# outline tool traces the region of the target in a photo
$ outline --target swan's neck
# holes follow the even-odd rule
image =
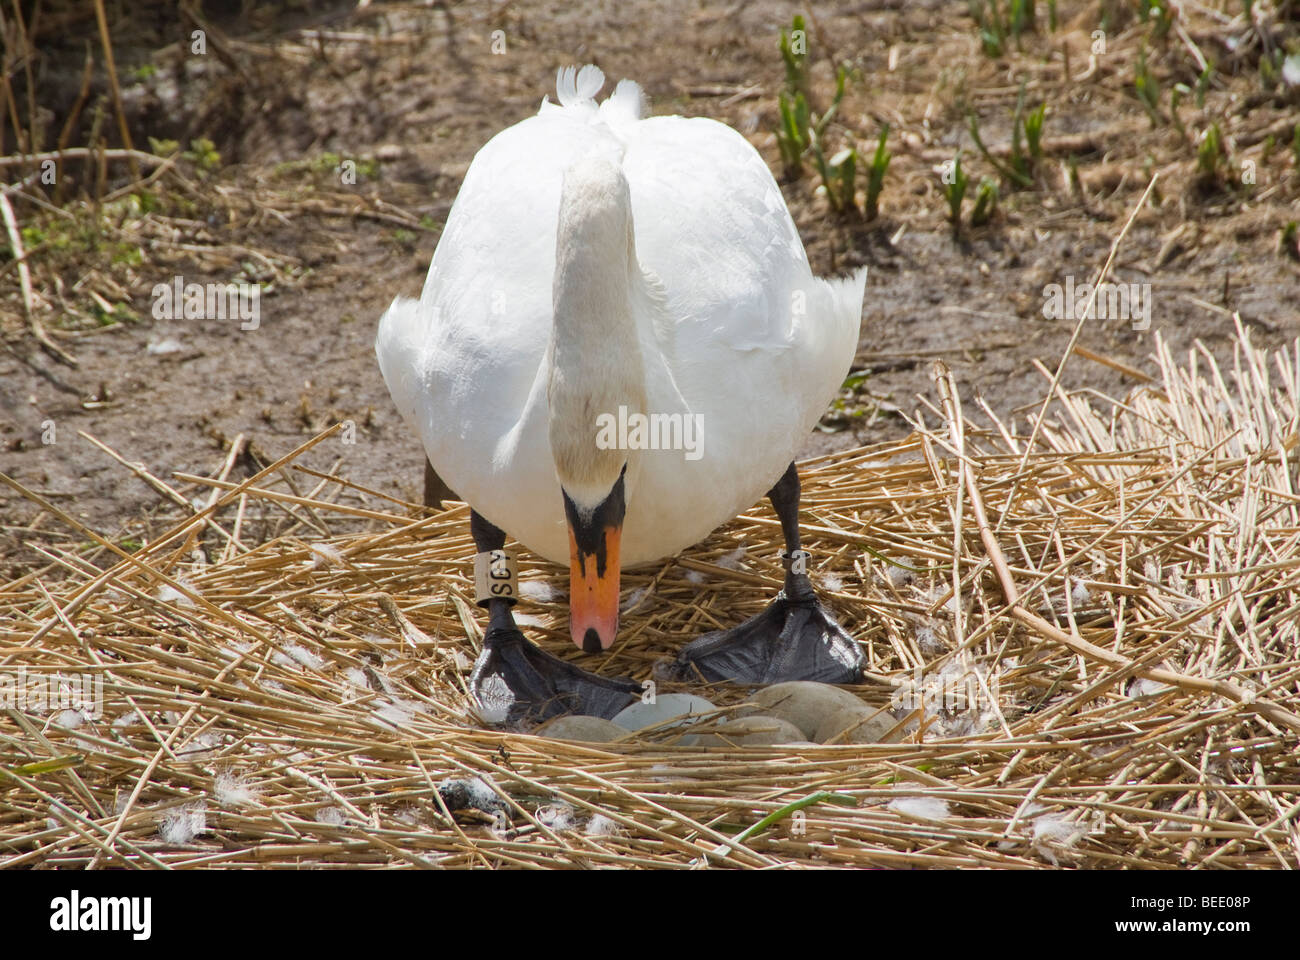
[[[609,493],[629,459],[629,451],[597,444],[600,416],[646,412],[645,377],[640,328],[645,322],[646,282],[636,256],[627,183],[612,164],[591,174],[566,177],[559,216],[553,296],[554,320],[549,352],[550,368],[548,387],[549,427],[552,449],[561,485],[580,508],[595,508]]]

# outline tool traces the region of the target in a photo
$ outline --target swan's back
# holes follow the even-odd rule
[[[557,82],[560,102],[494,136],[475,156],[448,219],[419,302],[397,299],[381,321],[376,347],[382,371],[401,413],[420,434],[430,460],[447,483],[486,517],[540,554],[562,562],[568,553],[560,496],[546,436],[544,362],[552,325],[552,286],[560,192],[564,171],[583,156],[603,155],[620,164],[629,183],[638,258],[661,281],[680,400],[705,418],[706,456],[691,463],[675,451],[647,456],[640,491],[629,500],[624,539],[624,565],[657,558],[688,545],[760,497],[792,458],[848,370],[856,343],[864,277],[830,283],[812,277],[802,244],[772,175],[753,147],[731,128],[709,119],[641,118],[641,90],[627,80],[598,108],[593,99],[604,79],[594,66],[578,72],[562,71]],[[689,509],[680,502],[683,488],[693,491]]]

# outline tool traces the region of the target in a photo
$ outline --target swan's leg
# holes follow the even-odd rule
[[[734,629],[705,634],[683,648],[669,672],[675,679],[767,684],[793,680],[811,680],[829,683],[856,683],[862,679],[862,653],[859,645],[829,614],[819,601],[807,572],[808,553],[800,549],[798,522],[800,483],[794,463],[768,493],[780,521],[787,550],[781,555],[786,569],[784,589],[764,611]]]
[[[471,510],[471,531],[477,549],[476,570],[484,570],[484,586],[479,589],[478,604],[488,609],[489,622],[482,650],[471,675],[470,688],[487,720],[497,723],[537,721],[561,714],[575,713],[611,718],[640,695],[641,685],[629,679],[597,676],[546,653],[524,637],[515,624],[511,609],[516,601],[513,567],[504,551],[505,534],[476,512]]]
[[[443,501],[449,499],[455,500],[459,499],[438,474],[430,461],[426,458],[424,477],[424,505],[435,510],[442,510]]]

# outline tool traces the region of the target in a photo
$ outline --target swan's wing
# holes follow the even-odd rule
[[[626,133],[624,169],[630,184],[638,256],[645,268],[661,279],[675,347],[674,384],[703,430],[702,457],[689,463],[667,457],[645,458],[642,467],[646,488],[673,491],[689,487],[692,510],[686,516],[702,522],[692,536],[748,507],[768,489],[794,457],[848,372],[857,344],[866,271],[841,281],[815,279],[781,192],[761,156],[739,133],[713,120],[658,117],[642,121]],[[629,521],[652,540],[655,530],[683,522],[680,516],[652,512],[668,510],[674,498],[629,507]]]
[[[421,401],[421,379],[417,359],[423,351],[422,338],[427,326],[418,301],[409,298],[397,297],[382,317],[377,332],[375,350],[382,375],[400,415],[409,424],[414,425],[418,406]]]
[[[442,471],[441,450],[455,450],[456,458],[480,464],[498,459],[524,411],[550,337],[556,229],[563,172],[580,157],[604,152],[616,160],[622,147],[593,110],[579,104],[571,108],[554,107],[496,134],[475,156],[448,217],[418,303],[398,298],[381,320],[375,345],[381,369],[399,410],[420,433],[431,459]],[[443,475],[455,488],[455,478]]]
[[[704,118],[654,117],[628,130],[624,169],[631,186],[639,256],[644,266],[665,280],[669,310],[678,320],[678,349],[705,342],[724,342],[738,349],[773,347],[790,343],[793,313],[814,288],[805,251],[778,187],[760,155],[740,134],[723,124]]]
[[[623,134],[628,144],[623,165],[632,191],[638,256],[645,267],[663,280],[668,311],[672,319],[682,395],[715,395],[708,385],[719,369],[726,369],[739,396],[786,396],[790,402],[770,407],[766,417],[790,414],[790,428],[797,436],[811,428],[844,379],[856,350],[866,271],[844,280],[827,281],[813,277],[802,242],[777,184],[762,157],[744,137],[726,125],[704,118],[656,117],[642,121]],[[719,422],[741,415],[735,409],[719,409]],[[737,437],[748,433],[736,424]]]

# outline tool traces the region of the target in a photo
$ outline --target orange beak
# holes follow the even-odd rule
[[[588,532],[584,540],[590,543],[594,538],[596,550],[580,548],[572,526],[569,531],[571,567],[570,588],[570,626],[572,639],[578,647],[589,653],[609,649],[617,633],[619,610],[619,552],[621,529],[621,524],[602,526]]]
[[[567,492],[563,491],[570,546],[570,630],[574,644],[590,654],[611,648],[618,626],[620,569],[620,541],[625,512],[624,487],[625,467],[605,499],[592,510],[580,510]]]

